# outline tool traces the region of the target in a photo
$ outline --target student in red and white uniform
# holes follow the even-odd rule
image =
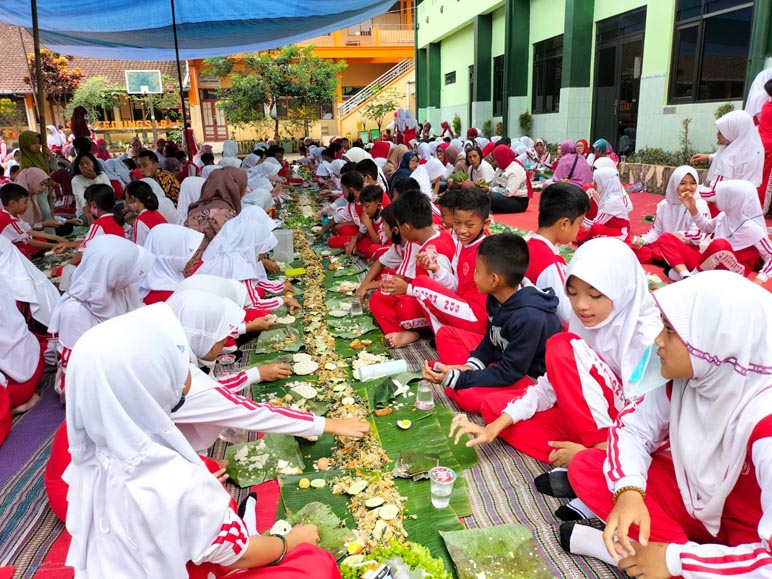
[[[67,427],[73,459],[63,478],[75,491],[68,494],[67,529],[73,537],[65,563],[75,569],[76,576],[111,577],[185,577],[190,564],[193,576],[220,578],[236,568],[253,569],[275,563],[262,574],[256,571],[245,576],[291,579],[305,577],[310,568],[323,579],[340,577],[333,556],[315,547],[319,537],[313,525],[297,525],[286,537],[254,536],[237,513],[228,491],[209,473],[198,455],[171,421],[171,410],[179,408],[190,388],[190,352],[183,329],[165,304],[154,304],[90,329],[73,350],[68,388]],[[177,537],[173,550],[168,548],[157,537]],[[100,531],[102,522],[110,520],[110,533]]]
[[[369,291],[379,289],[382,283],[382,274],[396,275],[411,282],[415,277],[415,260],[418,248],[415,244],[409,242],[403,243],[396,221],[393,204],[382,209],[381,217],[385,225],[384,229],[389,228],[391,242],[387,249],[374,261],[356,292],[357,297],[364,299]]]
[[[682,199],[699,231],[694,233],[663,234],[660,238],[660,248],[665,260],[672,268],[669,274],[673,280],[683,279],[701,270],[724,269],[743,275],[749,275],[761,257],[763,265],[755,280],[759,284],[765,283],[772,275],[772,247],[758,198],[758,191],[750,182],[741,180],[729,180],[720,182],[716,188],[716,204],[721,213],[710,221],[698,211],[693,192],[685,192]]]
[[[567,467],[577,452],[585,448],[605,448],[608,430],[619,413],[632,397],[628,382],[646,349],[652,345],[662,326],[656,307],[649,292],[645,274],[631,249],[619,240],[600,238],[586,243],[578,250],[569,264],[565,289],[574,310],[567,331],[548,339],[545,359],[547,372],[518,396],[505,393],[486,398],[481,405],[481,413],[488,426],[480,427],[460,418],[462,431],[479,435],[467,444],[473,446],[499,437],[526,454],[556,467]],[[536,484],[539,491],[556,496],[572,496],[563,469],[537,477]],[[563,518],[576,517],[562,506],[557,515]]]
[[[183,273],[204,239],[203,233],[176,224],[162,223],[153,228],[148,235],[144,245],[145,249],[155,257],[152,267],[145,277],[139,283],[140,292],[143,302],[147,305],[168,299],[185,278]]]
[[[756,579],[772,577],[772,554],[770,540],[772,472],[772,351],[769,340],[769,326],[772,321],[772,296],[747,280],[727,272],[705,272],[656,291],[654,296],[666,325],[656,340],[659,371],[671,383],[651,390],[644,398],[622,410],[610,431],[607,451],[589,450],[577,454],[568,472],[573,489],[606,523],[605,532],[578,525],[561,527],[561,542],[570,552],[598,557],[617,566],[628,575],[655,578],[675,576],[691,579],[730,577]]]
[[[453,236],[456,246],[451,264],[456,278],[456,291],[452,291],[426,275],[416,277],[412,284],[413,293],[424,310],[434,332],[439,339],[441,329],[446,326],[478,334],[481,340],[488,324],[488,316],[486,310],[486,295],[479,292],[474,279],[479,244],[486,238],[485,230],[490,221],[490,197],[479,189],[467,189],[458,192],[453,203]],[[438,265],[430,265],[426,267],[430,271]]]
[[[84,251],[81,263],[72,276],[70,286],[52,313],[49,331],[58,337],[59,364],[55,387],[59,394],[64,393],[64,381],[70,353],[81,335],[95,325],[138,308],[142,305],[137,285],[152,268],[154,257],[150,252],[126,239],[115,235],[100,235],[91,240]]]
[[[0,331],[0,446],[11,430],[12,410],[19,412],[25,410],[36,402],[35,391],[42,377],[44,368],[44,348],[34,334],[29,331],[26,321],[17,307],[11,287],[7,285],[4,276],[0,276]]]
[[[421,193],[409,192],[401,195],[394,203],[395,218],[399,228],[400,235],[405,241],[415,243],[418,247],[416,258],[416,276],[425,275],[452,291],[456,290],[458,282],[453,273],[452,260],[455,253],[455,243],[450,235],[443,231],[436,231],[432,224],[431,203],[427,197]],[[372,296],[369,303],[373,316],[385,334],[384,338],[389,347],[401,347],[420,339],[418,329],[428,327],[429,323],[414,293],[412,284],[398,276],[382,283],[381,289]],[[422,252],[424,256],[422,265]]]
[[[581,223],[590,207],[588,197],[582,189],[573,184],[559,182],[549,186],[542,192],[539,203],[538,228],[536,233],[531,236],[527,243],[530,257],[525,277],[540,289],[552,288],[559,300],[558,315],[564,326],[568,326],[571,316],[571,304],[564,290],[566,279],[566,262],[558,250],[557,245],[567,245],[575,241]]]
[[[237,217],[226,222],[203,253],[202,264],[194,275],[201,274],[214,275],[243,282],[247,289],[248,299],[247,308],[263,311],[275,309],[285,303],[290,311],[298,310],[301,305],[291,296],[263,298],[265,292],[260,286],[264,281],[259,277],[264,270],[258,259],[271,238],[275,239],[265,220],[267,216],[262,208],[255,206],[244,206]]]
[[[130,211],[136,216],[132,224],[133,226],[132,241],[143,247],[150,231],[158,225],[168,223],[158,210],[159,204],[158,200],[150,186],[145,181],[139,181],[134,181],[128,184],[125,191],[125,197],[126,203]]]
[[[0,234],[14,244],[25,256],[29,258],[44,250],[54,249],[58,250],[66,248],[65,239],[42,231],[33,233],[32,226],[18,218],[26,212],[31,201],[29,192],[23,187],[14,183],[10,183],[0,188],[0,200],[2,204],[0,211]]]
[[[651,229],[643,235],[633,239],[633,248],[640,262],[645,264],[664,260],[659,244],[659,238],[666,233],[674,234],[688,232],[690,236],[698,233],[698,229],[691,215],[682,201],[682,197],[689,192],[693,198],[698,186],[699,177],[695,169],[689,166],[682,166],[675,169],[671,175],[666,190],[665,199],[657,204],[655,217]],[[695,197],[696,210],[708,220],[711,216],[707,203],[701,197]]]
[[[356,235],[345,249],[347,253],[351,253],[355,250],[357,254],[369,259],[376,257],[386,251],[390,241],[385,228],[385,224],[381,216],[381,212],[383,208],[383,191],[378,185],[365,185],[359,195],[359,202],[362,208],[359,230]],[[353,251],[349,251],[353,243]]]
[[[362,226],[361,215],[363,210],[358,196],[364,187],[364,179],[357,171],[349,171],[341,175],[341,189],[346,202],[335,211],[333,217],[317,235],[317,237],[322,237],[329,231],[333,229],[333,233],[328,240],[328,246],[332,248],[348,249],[357,234]],[[352,248],[348,253],[354,252]]]
[[[633,208],[632,201],[622,185],[616,168],[603,168],[595,170],[593,175],[595,187],[600,196],[598,203],[598,211],[593,219],[585,218],[577,238],[581,242],[598,237],[610,237],[626,241],[630,238],[630,226],[629,215]]]

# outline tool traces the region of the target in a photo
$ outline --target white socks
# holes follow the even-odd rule
[[[608,552],[604,544],[601,530],[585,525],[575,524],[570,537],[570,553],[577,555],[581,555],[596,558],[612,566],[616,566],[616,563]]]

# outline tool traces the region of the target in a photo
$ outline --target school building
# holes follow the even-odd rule
[[[727,102],[740,109],[754,75],[772,64],[772,0],[421,0],[416,7],[416,64],[418,120],[428,119],[434,127],[459,115],[464,132],[470,125],[482,129],[484,122],[501,123],[505,135],[521,136],[520,117],[525,112],[532,114],[532,134],[553,143],[568,138],[605,138],[616,147],[624,134],[636,140],[636,148],[657,147],[670,151],[679,150],[682,121],[690,117],[689,137],[693,147],[703,151],[715,146],[715,110]]]

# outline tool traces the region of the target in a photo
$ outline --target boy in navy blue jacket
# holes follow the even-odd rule
[[[558,300],[552,289],[541,290],[531,285],[523,285],[524,275],[528,267],[529,259],[527,243],[520,237],[509,232],[486,238],[479,246],[474,277],[478,290],[487,295],[488,327],[484,336],[445,326],[437,335],[437,346],[444,363],[424,363],[423,378],[432,383],[446,385],[446,392],[462,411],[479,414],[482,400],[495,392],[524,390],[546,371],[545,362],[546,342],[552,335],[561,331],[561,323],[557,314]],[[464,364],[457,358],[473,348]]]

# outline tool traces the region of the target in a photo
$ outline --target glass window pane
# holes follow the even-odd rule
[[[702,0],[678,0],[676,10],[676,22],[696,17],[702,15]]]
[[[694,95],[695,71],[697,55],[698,27],[693,25],[692,27],[680,29],[677,37],[674,79],[674,84],[672,92],[672,98],[680,98],[691,97]]]
[[[703,54],[701,67],[698,100],[725,100],[742,98],[748,55],[753,8],[749,7],[704,19],[704,27]]]
[[[706,15],[720,11],[753,3],[748,0],[705,0],[704,14]]]

